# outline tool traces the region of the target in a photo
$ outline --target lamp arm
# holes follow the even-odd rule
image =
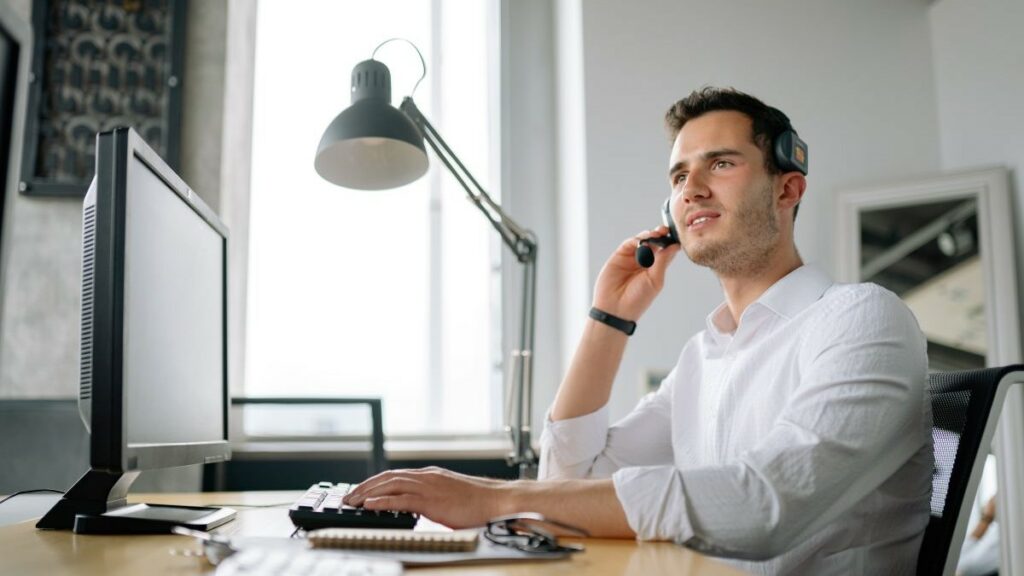
[[[518,465],[520,469],[520,477],[533,479],[537,478],[537,456],[533,450],[531,438],[532,432],[533,378],[536,293],[536,245],[534,247],[531,259],[524,263],[523,294],[521,309],[520,342],[520,369],[522,374],[517,390],[520,399],[519,404],[518,431],[519,437],[515,452],[508,459],[510,465]],[[509,430],[514,435],[517,430]]]
[[[521,478],[536,478],[537,458],[532,447],[532,411],[533,350],[535,331],[535,316],[537,239],[533,233],[517,224],[485,191],[448,146],[437,131],[419,110],[411,97],[406,97],[399,108],[421,129],[425,140],[465,191],[468,197],[483,214],[524,267],[519,338],[519,349],[513,352],[513,359],[510,369],[512,374],[508,392],[514,408],[509,405],[509,422],[507,428],[512,440],[513,452],[508,455],[507,460],[510,465],[519,467]]]
[[[400,108],[423,132],[424,139],[463,188],[470,200],[485,216],[504,242],[523,264],[530,258],[535,258],[536,240],[534,234],[519,225],[491,198],[449,147],[434,127],[419,110],[411,97],[405,97]]]

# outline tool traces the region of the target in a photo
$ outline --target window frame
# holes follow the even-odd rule
[[[504,368],[508,321],[518,325],[508,314],[508,293],[518,290],[519,273],[508,274],[507,258],[499,237],[492,233],[489,238],[491,287],[490,327],[491,357],[488,385],[491,389],[490,415],[491,431],[475,433],[432,431],[438,430],[440,407],[443,401],[442,361],[443,355],[442,269],[438,266],[429,267],[430,305],[428,310],[429,340],[427,394],[429,405],[428,431],[413,433],[387,433],[389,453],[409,457],[425,453],[453,454],[457,457],[494,457],[508,453],[509,444],[503,421],[505,390]],[[502,97],[505,77],[501,65],[505,60],[505,47],[501,40],[503,29],[503,0],[487,0],[489,28],[487,52],[488,68],[494,72],[488,74],[490,176],[484,186],[495,199],[501,199],[501,184],[505,179],[503,125],[505,101]],[[440,261],[444,247],[440,234],[443,203],[464,201],[443,190],[444,180],[452,178],[431,151],[430,168],[426,177],[431,198],[429,212],[430,259]],[[440,109],[443,97],[440,42],[443,37],[442,6],[447,0],[431,0],[431,40],[428,76],[432,91],[428,115],[432,122],[440,123]],[[241,445],[254,440],[243,433],[245,423],[233,424],[233,443]],[[243,373],[232,388],[236,397],[247,397]],[[250,58],[251,68],[255,70],[255,58]],[[252,28],[257,26],[253,17]]]

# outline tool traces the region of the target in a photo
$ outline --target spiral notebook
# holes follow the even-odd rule
[[[396,560],[408,567],[496,563],[526,561],[567,559],[570,555],[565,552],[528,552],[492,543],[482,538],[480,530],[435,531],[345,528],[326,528],[309,532],[307,538],[312,547],[320,549],[344,549],[363,556],[380,557]]]
[[[476,550],[479,538],[479,530],[433,531],[421,531],[392,529],[327,528],[309,532],[308,539],[313,548],[336,548],[409,552],[470,552]]]

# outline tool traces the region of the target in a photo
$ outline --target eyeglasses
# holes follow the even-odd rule
[[[580,544],[560,544],[553,531],[559,530],[585,537],[590,535],[587,531],[567,524],[546,518],[540,514],[527,512],[491,519],[487,524],[483,535],[493,543],[527,552],[545,552],[570,553],[584,551],[584,546]]]

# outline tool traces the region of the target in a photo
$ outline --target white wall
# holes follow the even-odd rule
[[[78,389],[81,262],[81,198],[38,198],[8,190],[3,213],[4,245],[0,267],[0,398],[75,397]],[[228,313],[231,333],[244,335],[244,291],[246,268],[247,198],[248,176],[252,73],[251,58],[254,35],[255,3],[245,0],[220,0],[188,3],[182,127],[181,175],[223,219],[241,237],[231,242],[229,281],[232,299]],[[195,490],[199,484],[201,465],[145,472],[132,487],[139,491]],[[232,337],[228,375],[234,383],[241,376],[243,338]],[[32,6],[30,0],[6,0],[21,18],[31,22]]]
[[[518,223],[534,232],[538,238],[538,256],[536,272],[537,292],[533,375],[535,387],[541,394],[535,397],[532,412],[538,435],[546,407],[561,376],[557,304],[555,299],[558,283],[558,244],[556,235],[555,184],[554,92],[555,76],[552,60],[554,33],[551,0],[502,0],[501,5],[502,102],[501,147],[501,202],[503,207]],[[503,272],[510,281],[504,281],[504,351],[519,346],[522,267],[506,248],[502,247]]]
[[[940,0],[929,9],[936,78],[936,99],[938,105],[942,168],[953,169],[1000,164],[1010,168],[1010,186],[1016,242],[1018,301],[1020,307],[1020,287],[1024,287],[1024,237],[1021,226],[1024,221],[1024,200],[1020,175],[1024,165],[1024,46],[1019,37],[1024,24],[1024,4],[1018,0],[988,0],[982,4],[966,0]],[[1000,496],[997,514],[1001,520],[1001,533],[1007,542],[1019,541],[1024,529],[1024,495],[1021,480],[1024,476],[1024,461],[1020,456],[1019,426],[1022,400],[1020,390],[1007,395],[998,441]],[[1015,574],[1023,571],[1024,555],[1019,546],[1003,546],[1003,567],[1010,566]]]
[[[40,398],[77,396],[78,383],[81,262],[81,198],[39,198],[8,190],[4,215],[4,242],[0,278],[0,397]],[[237,194],[222,193],[222,188],[247,189],[249,146],[238,146],[239,139],[247,141],[251,115],[251,67],[240,56],[252,44],[254,4],[246,0],[219,0],[215,2],[190,2],[187,15],[182,128],[181,175],[243,240],[247,231],[247,203]],[[246,243],[235,239],[231,246],[231,273],[232,307],[229,312],[232,334],[244,334],[244,294],[238,295],[244,285]],[[239,377],[242,339],[233,336],[231,354],[232,381]],[[28,0],[0,0],[9,2],[14,12],[31,22],[32,3]],[[233,56],[234,66],[225,65],[229,51]],[[229,28],[227,15],[230,9],[234,18]]]
[[[585,117],[585,162],[577,179],[587,184],[584,206],[563,206],[559,222],[565,222],[567,210],[585,210],[586,253],[564,254],[563,258],[586,258],[587,286],[591,286],[607,255],[626,237],[659,224],[658,209],[669,191],[666,179],[669,145],[662,126],[663,113],[675,100],[704,85],[732,86],[751,93],[786,112],[810,148],[809,187],[797,221],[797,243],[805,260],[833,272],[833,193],[856,183],[934,171],[940,166],[936,104],[926,1],[865,0],[857,2],[780,0],[775,2],[648,0],[641,2],[586,0],[580,3]],[[664,293],[640,322],[617,379],[611,405],[613,417],[624,415],[639,398],[644,370],[671,368],[685,340],[703,327],[706,314],[722,300],[719,288],[711,273],[679,257],[671,268]],[[576,310],[576,324],[560,327],[569,334],[577,333],[587,310]],[[572,349],[565,349],[562,360],[566,364]]]
[[[1018,0],[987,0],[980,9],[978,3],[965,0],[940,0],[929,11],[932,34],[942,167],[949,170],[997,164],[1007,165],[1011,172],[1011,189],[1014,199],[1018,286],[1024,286],[1024,235],[1020,232],[1024,214],[1020,175],[1024,167],[1024,43],[1020,38],[1024,25],[1024,4]]]
[[[78,380],[78,354],[80,299],[81,240],[81,201],[23,196],[16,190],[7,190],[3,215],[3,251],[0,260],[0,391],[0,397],[75,396]],[[12,11],[31,23],[32,3],[28,0],[8,0]],[[19,170],[20,166],[10,166],[10,170]]]

